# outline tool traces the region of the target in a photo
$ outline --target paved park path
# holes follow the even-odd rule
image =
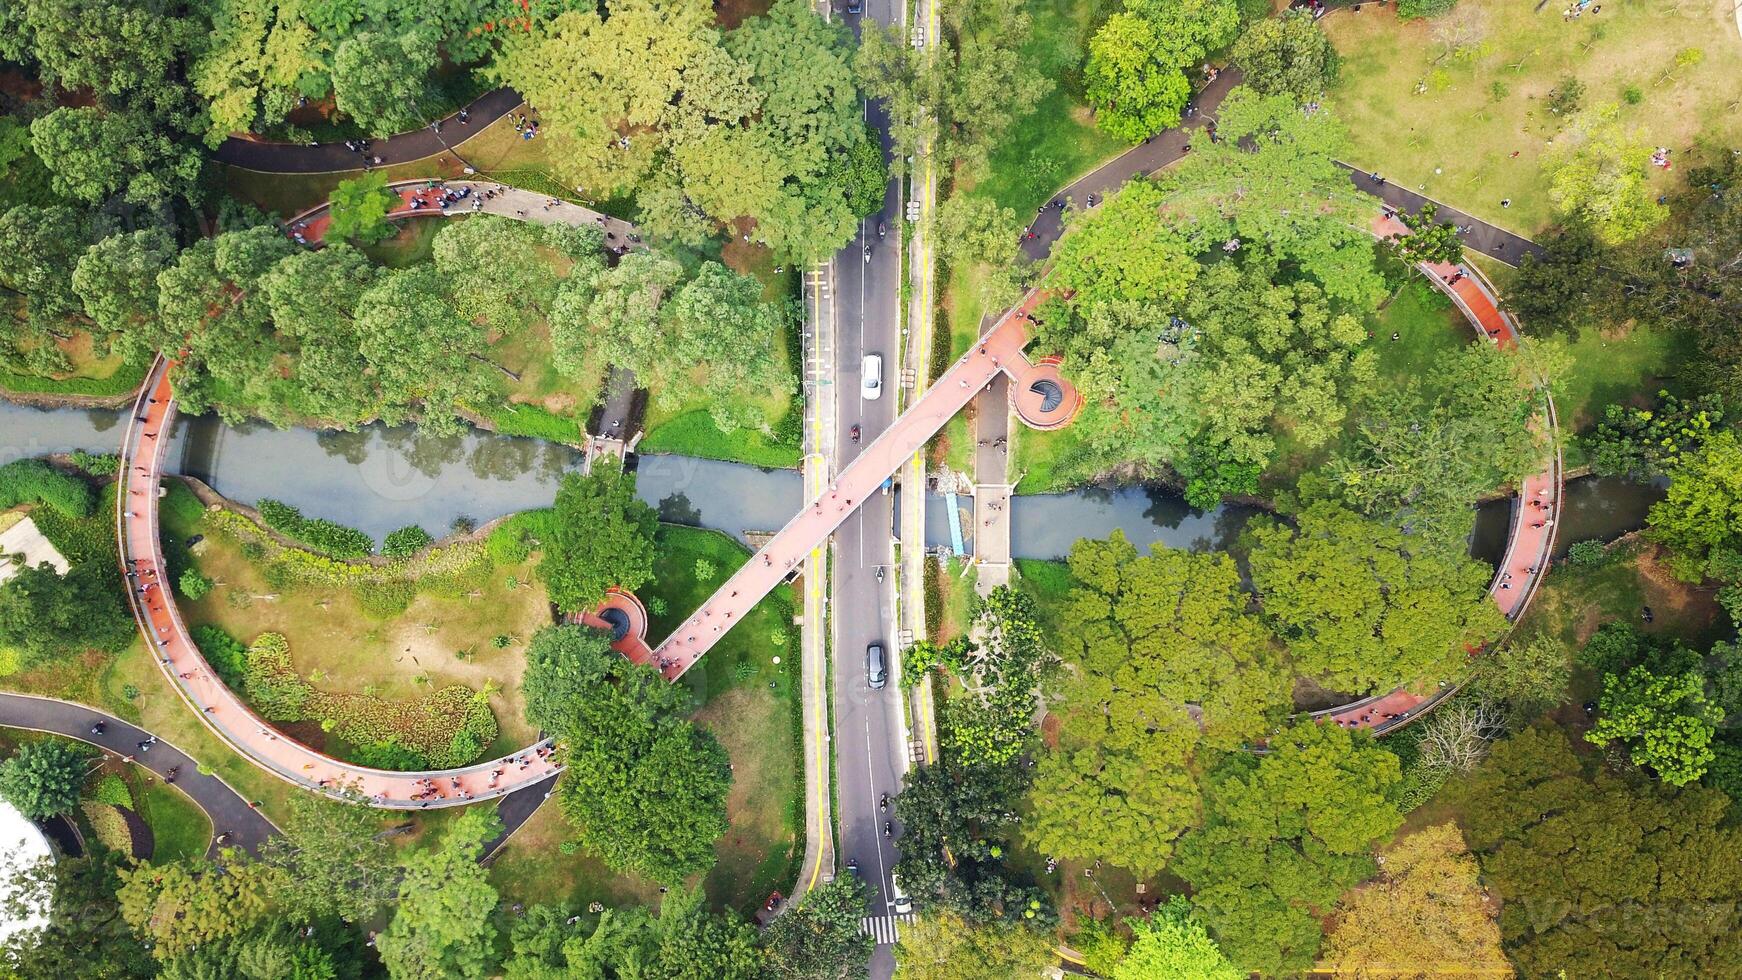
[[[171,768],[178,770],[172,784],[192,799],[209,817],[215,834],[207,853],[217,853],[216,835],[227,835],[223,847],[240,847],[254,854],[278,829],[219,777],[200,773],[198,762],[174,744],[159,739],[147,749],[139,748],[152,734],[129,723],[82,704],[20,694],[0,693],[0,726],[51,733],[79,740],[118,756],[126,757],[164,779]],[[104,727],[102,733],[92,733],[92,725],[101,722]]]
[[[637,228],[630,223],[577,204],[491,181],[423,178],[398,181],[388,185],[401,202],[387,214],[388,219],[461,217],[481,213],[546,224],[597,227],[604,232],[606,248],[623,251],[643,247]],[[326,201],[293,217],[284,225],[287,234],[300,243],[316,248],[323,244],[331,221],[330,205]]]
[[[370,140],[369,155],[381,157],[381,167],[402,164],[443,153],[524,104],[520,95],[511,88],[499,88],[481,96],[466,106],[467,121],[461,124],[458,111],[440,120],[440,133],[427,125],[417,130],[388,137]],[[340,143],[300,144],[275,142],[231,136],[218,147],[213,156],[221,163],[263,172],[308,174],[360,170],[363,164],[363,156]]]

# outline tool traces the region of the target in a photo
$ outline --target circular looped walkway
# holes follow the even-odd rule
[[[502,797],[537,783],[559,771],[549,739],[507,756],[455,769],[423,772],[396,772],[354,765],[324,754],[280,733],[256,714],[222,682],[193,641],[174,603],[160,540],[159,509],[161,474],[175,403],[168,377],[170,362],[160,357],[142,386],[123,441],[116,520],[120,560],[129,585],[128,595],[137,623],[171,687],[219,738],[259,767],[299,787],[341,799],[348,791],[377,807],[396,809],[437,808]]]

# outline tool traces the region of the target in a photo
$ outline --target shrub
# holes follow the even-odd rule
[[[668,604],[665,598],[661,596],[656,595],[648,597],[646,602],[647,608],[652,615],[663,617],[667,612],[669,608]]]
[[[93,454],[80,450],[75,450],[69,456],[75,467],[93,476],[114,476],[119,472],[120,458],[117,454]]]
[[[411,525],[391,532],[384,538],[382,552],[386,557],[399,559],[409,558],[433,542],[431,535],[419,525]]]
[[[1398,0],[1397,11],[1400,19],[1430,18],[1440,16],[1449,12],[1454,8],[1457,0]]]
[[[405,611],[416,597],[417,589],[415,584],[408,581],[396,580],[392,581],[369,582],[358,585],[352,591],[364,613],[374,618],[384,619],[399,615]]]
[[[1585,91],[1585,85],[1575,77],[1570,75],[1564,75],[1548,95],[1547,106],[1551,113],[1560,116],[1570,116],[1581,107]]]
[[[315,691],[296,673],[290,658],[288,640],[280,633],[263,633],[251,644],[246,653],[244,690],[250,704],[267,720],[293,722],[306,718],[304,710]]]
[[[495,527],[488,536],[485,543],[486,551],[493,564],[512,565],[526,561],[547,535],[554,513],[550,508],[521,512],[513,515]]]
[[[192,636],[201,653],[227,686],[236,687],[243,683],[247,658],[247,647],[218,626],[200,625],[192,628]]]
[[[425,756],[408,749],[392,738],[356,747],[351,757],[357,764],[373,768],[398,771],[414,771],[428,769],[429,763]]]
[[[266,525],[323,554],[336,558],[353,558],[367,556],[373,549],[373,539],[361,531],[341,525],[329,520],[307,518],[296,507],[268,498],[260,501],[258,509]]]
[[[1643,90],[1637,85],[1627,85],[1622,92],[1622,97],[1623,101],[1630,105],[1636,105],[1643,101]]]
[[[211,590],[213,586],[212,580],[193,568],[188,568],[183,571],[178,580],[178,588],[184,597],[192,601],[198,601],[206,596]]]
[[[694,566],[694,575],[699,583],[706,583],[712,580],[716,573],[717,569],[713,562],[705,558],[696,558]]]
[[[1598,540],[1593,539],[1576,542],[1568,548],[1567,562],[1571,567],[1589,569],[1601,567],[1609,561],[1609,552],[1604,543]]]
[[[90,486],[80,479],[61,473],[40,460],[23,458],[0,466],[0,510],[26,503],[39,503],[52,508],[66,517],[77,519],[90,516],[94,506],[94,495]]]
[[[81,808],[94,837],[101,846],[118,854],[132,856],[133,840],[129,824],[114,805],[94,800],[86,800],[81,803]]]
[[[92,794],[92,799],[101,804],[126,807],[132,809],[134,804],[131,792],[126,783],[119,775],[111,773],[105,775],[99,782]]]

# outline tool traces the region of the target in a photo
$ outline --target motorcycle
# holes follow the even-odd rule
[[[886,812],[889,804],[889,797],[887,793],[881,794],[879,806],[880,812]]]
[[[878,224],[877,231],[880,241],[886,237],[886,223],[880,220]]]
[[[855,424],[850,429],[850,437],[852,442],[856,444],[860,442],[861,438],[861,425]]]
[[[880,565],[875,572],[877,582],[880,584],[884,581],[884,570]]]
[[[886,838],[892,837],[892,822],[885,821],[883,833]]]

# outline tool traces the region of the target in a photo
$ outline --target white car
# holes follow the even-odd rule
[[[892,913],[896,915],[906,915],[912,913],[912,902],[911,897],[904,893],[901,888],[898,875],[891,874],[891,886],[892,894],[889,904]]]
[[[882,383],[882,359],[880,354],[865,354],[862,363],[862,373],[861,390],[862,398],[866,400],[876,400],[880,398]]]

